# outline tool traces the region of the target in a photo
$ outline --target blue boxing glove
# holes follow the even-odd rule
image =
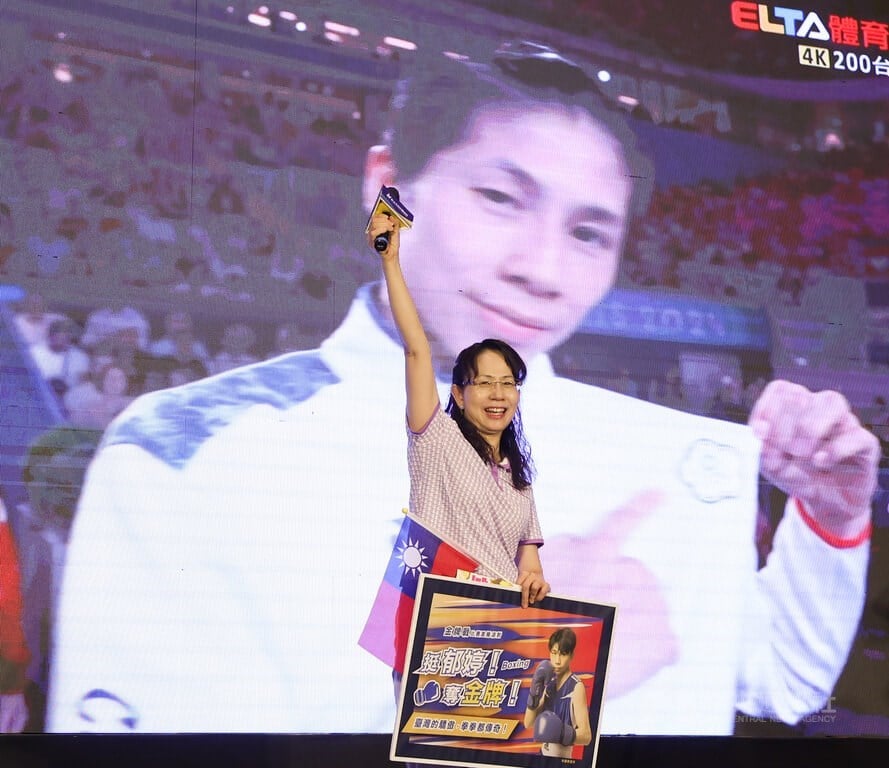
[[[548,688],[551,695],[555,682],[555,672],[553,666],[548,660],[542,660],[538,665],[532,678],[530,688],[528,704],[530,708],[537,709],[540,705],[541,699]]]
[[[414,704],[419,707],[428,703],[439,701],[441,690],[439,683],[434,680],[429,680],[423,687],[415,690],[413,694]]]
[[[548,710],[541,713],[534,722],[534,741],[549,743],[556,743],[568,746],[574,743],[576,736],[575,728],[569,723],[565,723],[553,712]]]

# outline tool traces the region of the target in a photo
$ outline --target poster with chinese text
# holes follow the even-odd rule
[[[595,763],[607,665],[616,611],[616,607],[552,595],[531,607],[521,608],[518,588],[424,575],[419,585],[400,692],[398,714],[389,757],[395,761],[478,766],[550,766],[559,763],[587,768]]]

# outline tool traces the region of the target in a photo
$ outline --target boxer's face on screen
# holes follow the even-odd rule
[[[402,197],[415,213],[415,227],[401,239],[401,263],[429,334],[451,357],[470,343],[486,337],[502,338],[527,357],[549,350],[570,335],[588,311],[613,285],[623,245],[631,186],[620,149],[613,137],[583,112],[543,107],[530,111],[490,107],[475,119],[464,141],[435,155],[417,178],[403,188]]]

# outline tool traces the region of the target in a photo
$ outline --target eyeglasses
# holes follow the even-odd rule
[[[504,391],[511,392],[520,388],[521,383],[512,378],[495,379],[486,377],[477,377],[476,379],[466,382],[465,386],[474,386],[482,392],[492,392],[496,385],[500,385]]]

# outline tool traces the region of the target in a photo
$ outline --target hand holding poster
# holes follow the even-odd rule
[[[542,766],[542,757],[554,757],[586,767],[595,762],[606,672],[616,607],[551,596],[529,608],[521,609],[516,589],[424,574],[420,577],[398,713],[390,754],[392,760],[483,766]]]

